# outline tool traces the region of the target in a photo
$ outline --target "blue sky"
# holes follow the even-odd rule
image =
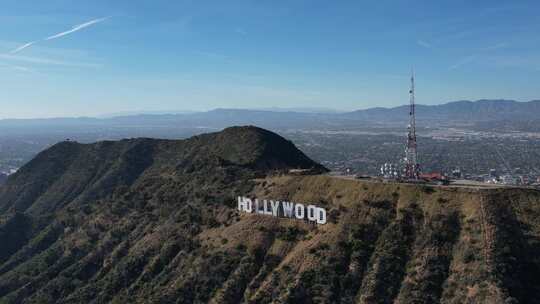
[[[126,111],[205,110],[216,108],[319,107],[347,110],[381,106],[395,106],[407,103],[408,75],[413,65],[416,73],[418,103],[435,104],[464,99],[501,98],[523,100],[540,99],[540,36],[539,1],[309,1],[305,0],[271,1],[164,1],[154,0],[80,1],[52,0],[44,1],[2,0],[0,14],[0,118],[17,117],[89,116]],[[36,41],[32,46],[13,52],[27,43]]]

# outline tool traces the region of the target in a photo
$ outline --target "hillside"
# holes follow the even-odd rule
[[[260,182],[254,192],[260,197],[279,197],[293,201],[314,202],[328,208],[331,222],[322,228],[248,217],[253,222],[265,221],[265,228],[255,227],[251,230],[278,231],[283,224],[298,227],[298,237],[291,243],[276,240],[267,246],[280,262],[260,285],[259,289],[247,293],[255,303],[271,297],[285,302],[298,303],[303,299],[313,299],[312,303],[536,303],[540,295],[540,286],[535,279],[540,275],[539,245],[540,237],[540,191],[519,189],[490,189],[476,190],[464,188],[432,187],[419,185],[389,184],[340,179],[323,176],[270,178]],[[237,228],[225,228],[224,236]],[[274,225],[270,229],[266,226],[270,222]]]
[[[147,139],[137,139],[89,144],[62,142],[43,152],[7,180],[0,192],[0,303],[427,303],[532,303],[540,297],[540,286],[535,282],[540,274],[540,193],[531,190],[511,189],[472,190],[464,188],[434,188],[417,185],[384,184],[332,178],[324,175],[302,176],[281,175],[291,169],[310,169],[322,173],[325,169],[309,159],[289,142],[273,133],[253,127],[236,127],[179,141]],[[237,195],[315,204],[328,210],[328,224],[314,225],[308,222],[237,212]]]

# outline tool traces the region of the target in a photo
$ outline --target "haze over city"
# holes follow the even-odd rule
[[[540,59],[537,50],[540,45],[537,1],[443,1],[372,1],[368,2],[350,1],[109,1],[21,1],[5,0],[0,13],[0,118],[24,118],[74,116],[94,116],[127,111],[163,111],[206,110],[217,108],[306,108],[315,107],[350,110],[382,106],[391,107],[407,103],[408,77],[413,67],[417,78],[417,103],[438,104],[455,100],[473,100],[487,98],[527,101],[539,98],[537,83],[540,79]]]

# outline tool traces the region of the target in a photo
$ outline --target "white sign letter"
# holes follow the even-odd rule
[[[327,221],[326,210],[322,208],[318,208],[318,212],[317,221],[318,224],[326,224]]]
[[[307,209],[307,216],[309,220],[314,222],[317,221],[317,207],[313,205],[309,205]]]
[[[286,217],[293,217],[293,212],[294,204],[290,202],[283,201],[282,204],[285,218]]]
[[[263,214],[268,215],[272,215],[272,211],[269,209],[268,202],[267,200],[262,201],[264,202],[263,207],[264,205],[263,210]]]
[[[297,219],[303,219],[304,217],[304,205],[302,204],[296,204],[295,207],[295,215]]]
[[[239,211],[243,211],[245,209],[245,205],[246,205],[245,201],[243,197],[238,196],[238,209]]]
[[[279,208],[278,210],[279,206],[279,201],[276,201],[270,200],[271,205],[272,209],[272,215],[276,217],[280,216],[279,215]]]
[[[255,206],[255,213],[259,213],[258,214],[264,213],[260,210],[260,207],[259,200],[257,199],[254,200]]]
[[[244,198],[244,211],[250,213],[253,211],[253,205],[252,200],[248,198]]]

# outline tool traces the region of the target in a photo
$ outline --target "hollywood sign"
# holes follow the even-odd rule
[[[242,212],[269,215],[277,217],[294,218],[301,220],[305,220],[317,223],[318,224],[326,224],[327,221],[326,210],[322,208],[312,205],[305,206],[304,204],[289,202],[285,201],[252,199],[239,196],[238,199],[238,210]]]

